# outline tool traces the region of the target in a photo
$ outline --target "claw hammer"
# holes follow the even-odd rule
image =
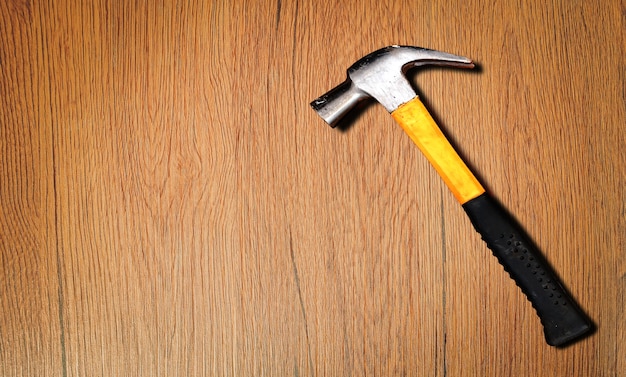
[[[357,104],[371,97],[382,104],[424,154],[463,207],[474,227],[510,276],[521,289],[535,309],[542,324],[546,341],[549,345],[561,346],[581,338],[593,328],[591,322],[571,296],[566,291],[555,273],[522,229],[483,187],[448,141],[418,97],[410,82],[405,77],[404,73],[414,67],[429,65],[449,66],[463,68],[474,68],[473,62],[467,58],[438,51],[418,47],[393,45],[373,52],[360,59],[348,69],[348,77],[344,82],[311,103],[312,107],[332,128]]]

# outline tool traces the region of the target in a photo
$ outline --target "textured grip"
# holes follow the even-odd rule
[[[511,277],[521,289],[535,308],[543,326],[547,343],[554,346],[560,346],[573,341],[587,333],[593,328],[590,321],[570,295],[565,290],[553,271],[519,226],[493,198],[485,193],[467,202],[463,206],[475,228]]]

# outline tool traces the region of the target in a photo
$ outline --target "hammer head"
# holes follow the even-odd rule
[[[347,72],[348,78],[341,84],[312,102],[311,107],[332,127],[358,103],[370,97],[382,104],[390,113],[416,96],[414,89],[404,75],[410,68],[426,65],[450,66],[465,68],[473,68],[474,64],[467,58],[438,51],[418,47],[394,45],[377,50],[360,59],[349,68]]]

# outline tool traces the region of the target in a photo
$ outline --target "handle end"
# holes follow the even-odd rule
[[[559,286],[556,291],[564,292],[564,295],[556,294],[552,303],[553,307],[550,310],[550,315],[542,315],[547,310],[544,308],[539,308],[533,304],[538,313],[542,310],[540,316],[546,341],[550,346],[562,347],[570,344],[592,334],[595,329],[594,325],[590,319],[560,284],[556,282]]]
[[[535,309],[543,325],[546,342],[553,346],[563,346],[581,338],[593,330],[592,323],[575,301],[563,287],[556,274],[522,229],[495,200],[485,193],[462,205],[474,226],[500,263],[527,297]]]

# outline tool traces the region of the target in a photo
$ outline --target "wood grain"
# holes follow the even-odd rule
[[[626,371],[626,290],[625,99],[625,3],[615,0],[597,2],[405,1],[187,1],[177,0],[118,2],[108,0],[39,2],[9,0],[0,3],[0,376],[126,376],[344,376],[349,375],[616,376]],[[421,154],[381,106],[366,107],[342,131],[326,128],[307,103],[343,80],[346,68],[364,54],[389,44],[419,45],[472,57],[480,68],[472,72],[428,68],[411,76],[428,108],[492,194],[502,201],[531,235],[596,324],[594,335],[563,350],[547,346],[534,310],[475,233],[462,210]]]

